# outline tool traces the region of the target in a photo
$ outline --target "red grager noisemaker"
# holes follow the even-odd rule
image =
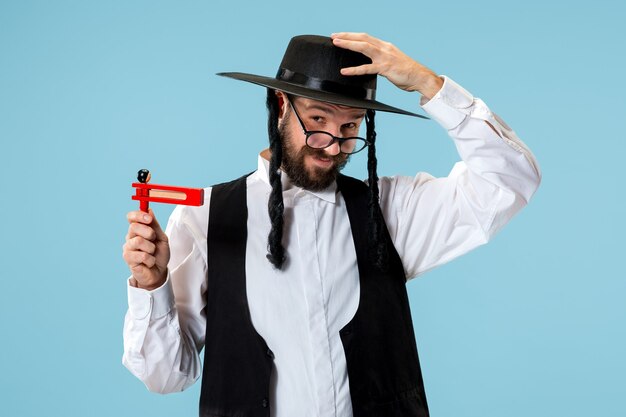
[[[194,206],[202,206],[204,202],[204,189],[200,188],[190,188],[164,185],[150,184],[151,174],[147,169],[142,169],[138,171],[137,178],[138,182],[132,183],[132,187],[136,189],[136,193],[131,198],[140,202],[140,210],[148,213],[149,202],[153,202],[173,204],[178,204]]]

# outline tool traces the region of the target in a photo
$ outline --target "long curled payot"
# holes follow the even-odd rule
[[[388,254],[386,245],[383,238],[384,222],[379,203],[379,194],[377,170],[375,119],[375,111],[370,109],[366,111],[366,121],[368,148],[368,189],[369,193],[368,198],[368,227],[370,246],[370,254],[375,260],[375,265],[381,270],[386,270]]]
[[[281,269],[286,259],[285,250],[282,244],[282,240],[284,224],[283,214],[284,210],[280,169],[282,162],[282,147],[278,124],[279,102],[274,90],[268,88],[266,104],[268,111],[268,134],[269,138],[271,155],[269,167],[269,179],[271,187],[271,191],[268,206],[268,211],[271,223],[271,228],[268,238],[268,251],[267,258],[277,269]]]

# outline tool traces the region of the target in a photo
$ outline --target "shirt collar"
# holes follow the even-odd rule
[[[337,186],[335,181],[328,187],[326,189],[318,191],[312,191],[298,187],[291,183],[290,179],[285,173],[281,171],[281,180],[283,192],[292,191],[298,192],[300,190],[305,193],[306,193],[333,204],[336,202],[336,198]],[[269,161],[259,154],[258,159],[258,168],[257,172],[260,179],[267,184],[270,185],[269,178]]]

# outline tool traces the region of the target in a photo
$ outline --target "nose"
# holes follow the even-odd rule
[[[335,156],[339,154],[340,152],[340,145],[338,141],[336,140],[334,140],[332,144],[326,148],[324,149],[326,153],[332,156]]]

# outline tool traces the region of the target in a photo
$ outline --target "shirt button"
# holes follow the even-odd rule
[[[263,408],[267,408],[269,406],[269,402],[267,398],[264,398],[262,402],[262,404]]]

